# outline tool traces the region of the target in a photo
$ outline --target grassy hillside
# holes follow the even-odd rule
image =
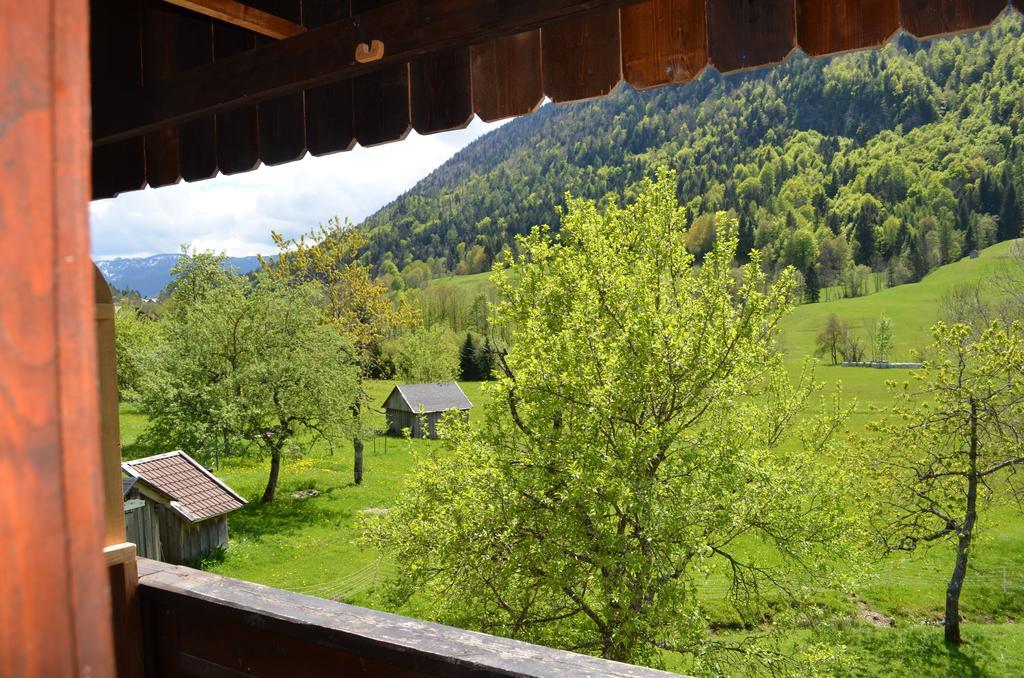
[[[814,353],[815,335],[833,312],[848,322],[855,329],[862,332],[875,323],[882,312],[893,318],[896,327],[894,361],[910,361],[915,350],[919,352],[931,342],[929,327],[937,320],[939,300],[956,286],[971,282],[983,281],[1005,263],[1013,244],[1011,240],[985,249],[977,259],[966,258],[935,270],[918,282],[890,288],[866,296],[799,306],[786,321],[782,337],[784,347],[791,356],[802,356]]]
[[[231,486],[254,502],[230,518],[231,545],[223,556],[203,564],[210,571],[304,593],[374,607],[388,608],[380,589],[393,567],[375,552],[358,547],[358,521],[364,511],[387,510],[409,477],[417,455],[441,445],[435,441],[411,441],[375,436],[367,441],[364,485],[352,485],[351,447],[344,445],[333,453],[318,445],[305,457],[285,460],[276,503],[266,506],[255,503],[266,481],[267,465],[263,459],[230,459],[218,473]],[[951,551],[941,548],[927,553],[878,560],[856,591],[822,591],[820,600],[844,620],[832,630],[851,651],[851,675],[1020,675],[1024,670],[1024,624],[1012,623],[1024,614],[1024,523],[1012,505],[1000,504],[984,514],[962,602],[969,644],[957,652],[946,649],[936,622],[941,618],[945,583],[951,563]],[[979,259],[967,259],[934,271],[920,283],[893,288],[865,297],[799,307],[784,323],[783,341],[790,365],[796,370],[805,355],[813,351],[815,333],[833,311],[859,328],[872,324],[883,310],[895,321],[897,358],[904,358],[928,342],[928,326],[935,320],[939,299],[956,284],[986,279],[1008,254],[1008,244],[988,248]],[[886,400],[885,380],[907,375],[904,371],[820,366],[816,375],[832,389],[841,384],[845,397],[858,399],[850,424],[854,442]],[[739,622],[727,602],[727,582],[723,573],[712,573],[699,591],[712,621],[726,638]],[[145,424],[145,418],[126,407],[122,412],[122,436],[127,456],[134,453],[132,443]],[[477,418],[487,397],[485,384],[463,383]],[[475,289],[488,283],[484,274],[433,282]],[[894,618],[895,628],[877,628],[859,617],[866,610]],[[394,382],[370,382],[371,402],[381,404]],[[789,642],[800,647],[814,640],[811,630],[793,632]],[[378,411],[371,417],[375,429],[384,429],[383,414]],[[669,656],[669,666],[685,671],[686,667]],[[415,604],[399,611],[416,615]]]

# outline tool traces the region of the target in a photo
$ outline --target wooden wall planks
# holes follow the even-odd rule
[[[226,175],[249,171],[256,168],[260,161],[258,134],[258,116],[256,105],[243,108],[216,115],[217,153],[218,169]],[[222,59],[252,49],[255,44],[254,35],[249,31],[221,22],[213,22],[213,48],[214,60]]]
[[[472,102],[469,48],[450,50],[417,60],[410,64],[410,91],[412,127],[420,134],[428,134],[463,128],[472,120],[474,113]]]
[[[149,3],[144,6],[142,57],[144,81],[160,80],[174,74],[174,11],[165,3]],[[145,136],[146,181],[153,188],[177,183],[181,179],[179,138],[177,126],[171,126]]]
[[[991,24],[1007,6],[1007,0],[901,0],[901,22],[903,27],[909,34],[918,38],[924,38],[979,28]]]
[[[795,13],[793,0],[707,0],[707,13],[710,62],[722,73],[727,73],[779,63],[785,60],[796,47]]]
[[[621,11],[621,28],[623,76],[628,83],[640,89],[690,81],[702,72],[708,64],[707,25],[704,0],[650,0],[642,3],[626,6]]]
[[[819,0],[796,0],[797,10],[797,40],[801,48],[811,56],[829,55],[854,50],[880,46],[891,38],[900,27],[900,0],[830,0],[826,2]]]
[[[5,3],[0,35],[0,158],[0,248],[11,255],[0,269],[0,413],[0,488],[0,676],[110,676],[115,672],[109,588],[102,554],[104,526],[92,281],[87,204],[91,193],[90,170],[89,7],[86,0]]]
[[[346,81],[307,90],[305,94],[306,136],[307,147],[310,153],[317,156],[351,149],[355,144],[353,81]],[[343,19],[351,15],[351,3],[347,0],[303,0],[303,25],[313,28]]]
[[[211,115],[179,125],[180,163],[182,177],[189,182],[214,177],[218,171],[217,160],[215,117]],[[182,11],[175,14],[175,71],[181,72],[213,62],[213,32],[212,21],[205,17]]]
[[[488,122],[531,113],[540,105],[544,98],[541,70],[541,41],[539,29],[502,38],[470,48],[471,80],[474,112],[483,120]]]
[[[355,107],[354,122],[357,141],[364,147],[404,139],[411,129],[411,116],[409,96],[409,65],[405,64],[384,69],[354,78],[354,97]],[[386,4],[387,0],[352,0],[352,13],[358,14]]]
[[[306,151],[304,97],[302,91],[273,99],[258,105],[258,133],[260,158],[265,164],[274,165],[296,160],[304,156]],[[301,0],[250,0],[251,6],[296,23],[302,20]],[[256,45],[278,42],[276,39],[263,36],[255,36]]]
[[[603,96],[611,92],[621,80],[621,64],[619,18],[619,9],[613,8],[576,19],[566,20],[541,28],[542,72],[544,93],[557,102],[570,102]]]
[[[99,100],[123,90],[140,86],[142,82],[142,66],[140,58],[141,16],[139,4],[133,0],[109,0],[103,3],[92,3],[91,24],[95,26],[91,51],[91,68],[96,85],[92,92],[93,100]],[[146,182],[144,139],[140,137],[122,141],[97,148],[93,155],[94,177],[93,195],[98,198],[111,197],[120,192],[141,189]]]

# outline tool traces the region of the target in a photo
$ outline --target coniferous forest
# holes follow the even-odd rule
[[[774,272],[792,264],[802,276],[808,301],[816,301],[821,289],[838,286],[848,297],[866,292],[871,271],[888,286],[918,280],[931,269],[1020,234],[1024,204],[1024,41],[1021,17],[1008,14],[989,32],[923,43],[902,35],[882,50],[817,60],[798,54],[781,67],[724,77],[711,70],[690,85],[639,92],[625,86],[606,99],[563,106],[546,105],[536,114],[515,120],[476,141],[361,225],[369,239],[363,257],[396,290],[420,286],[432,276],[484,272],[536,224],[548,224],[557,232],[565,193],[606,203],[634,199],[640,181],[664,164],[677,172],[677,198],[685,207],[688,249],[699,258],[713,247],[715,212],[730,212],[739,222],[739,259],[755,247],[764,251],[763,265]]]

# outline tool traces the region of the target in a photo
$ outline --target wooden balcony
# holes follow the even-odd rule
[[[146,676],[426,676],[603,676],[640,677],[669,675],[658,671],[547,648],[334,602],[146,559],[139,559],[138,599],[141,607],[143,660]]]

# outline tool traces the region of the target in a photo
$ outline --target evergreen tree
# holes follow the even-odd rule
[[[1003,196],[1002,205],[1000,211],[998,229],[998,240],[1002,241],[1020,237],[1022,217],[1020,207],[1012,181],[1008,181],[1006,191]]]
[[[465,340],[460,350],[460,380],[465,381],[477,381],[481,380],[480,368],[478,360],[478,348],[471,333],[467,333]]]
[[[476,354],[476,362],[478,377],[481,381],[494,379],[494,375],[496,368],[497,352],[491,344],[489,340],[485,340],[477,349]]]
[[[737,260],[742,263],[748,262],[751,250],[754,248],[754,235],[753,220],[747,211],[743,211],[740,215],[739,219],[738,234]]]
[[[804,273],[805,293],[805,299],[810,303],[818,303],[820,296],[820,283],[816,265],[812,264],[807,267]]]

